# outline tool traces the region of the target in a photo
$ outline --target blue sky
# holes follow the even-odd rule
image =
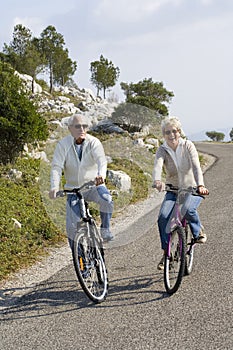
[[[39,37],[40,33],[49,25],[53,25],[63,36],[71,58],[78,62],[78,69],[74,79],[80,88],[87,87],[96,92],[94,87],[90,84],[90,62],[98,60],[101,54],[120,68],[119,82],[113,91],[120,99],[125,98],[119,85],[120,82],[137,82],[145,78],[151,78],[155,81],[162,81],[167,89],[173,91],[175,95],[169,108],[170,114],[178,116],[181,120],[186,134],[190,135],[203,131],[230,131],[233,126],[232,98],[233,76],[232,70],[233,64],[233,0],[227,0],[78,0],[51,0],[36,2],[25,0],[8,0],[1,5],[0,40],[0,51],[5,43],[9,44],[12,39],[13,29],[16,24],[21,24],[30,29],[34,36]]]

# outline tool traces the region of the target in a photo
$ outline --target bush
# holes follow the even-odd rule
[[[26,143],[34,143],[40,140],[46,140],[48,133],[47,125],[45,120],[37,111],[36,107],[30,99],[23,84],[18,77],[14,74],[14,70],[7,63],[0,62],[0,129],[1,133],[0,144],[0,162],[5,165],[9,162],[14,162],[23,149]]]
[[[65,236],[62,232],[58,230],[47,214],[41,199],[38,183],[36,181],[39,171],[39,160],[18,159],[16,163],[17,170],[20,170],[23,174],[22,178],[17,180],[6,178],[10,167],[1,167],[0,188],[1,205],[0,218],[0,259],[1,263],[0,268],[0,280],[5,278],[9,274],[15,271],[20,267],[27,266],[38,259],[38,255],[43,253],[46,247],[64,240]],[[13,218],[19,221],[22,225],[20,230],[14,227]]]

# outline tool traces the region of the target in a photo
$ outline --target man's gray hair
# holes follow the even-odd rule
[[[88,125],[89,126],[90,126],[90,122],[88,118],[86,116],[79,114],[75,113],[77,114],[73,114],[68,120],[68,126],[72,126],[73,124],[74,119],[79,118],[81,118],[82,122]]]

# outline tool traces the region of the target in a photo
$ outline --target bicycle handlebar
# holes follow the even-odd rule
[[[81,191],[85,189],[89,189],[96,186],[94,181],[90,181],[85,183],[81,186],[76,188],[70,189],[69,190],[67,189],[61,190],[56,193],[56,198],[60,197],[64,197],[67,194],[77,194],[81,192]]]
[[[169,191],[178,194],[178,193],[183,191],[184,192],[190,193],[190,194],[198,196],[205,198],[206,195],[200,194],[199,191],[198,187],[193,187],[191,186],[187,188],[181,188],[174,186],[171,184],[165,184],[165,188],[161,191]],[[152,188],[156,188],[156,186],[152,185]]]
[[[177,194],[178,193],[183,191],[184,192],[190,193],[191,194],[195,196],[199,196],[203,198],[205,198],[205,195],[201,194],[200,193],[198,187],[193,187],[191,186],[187,188],[179,188],[175,186],[174,186],[171,184],[165,184],[165,191],[169,191]]]

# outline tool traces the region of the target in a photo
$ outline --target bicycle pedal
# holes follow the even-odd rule
[[[83,271],[81,271],[82,273],[83,278],[86,278],[90,276],[89,270],[87,269]]]

